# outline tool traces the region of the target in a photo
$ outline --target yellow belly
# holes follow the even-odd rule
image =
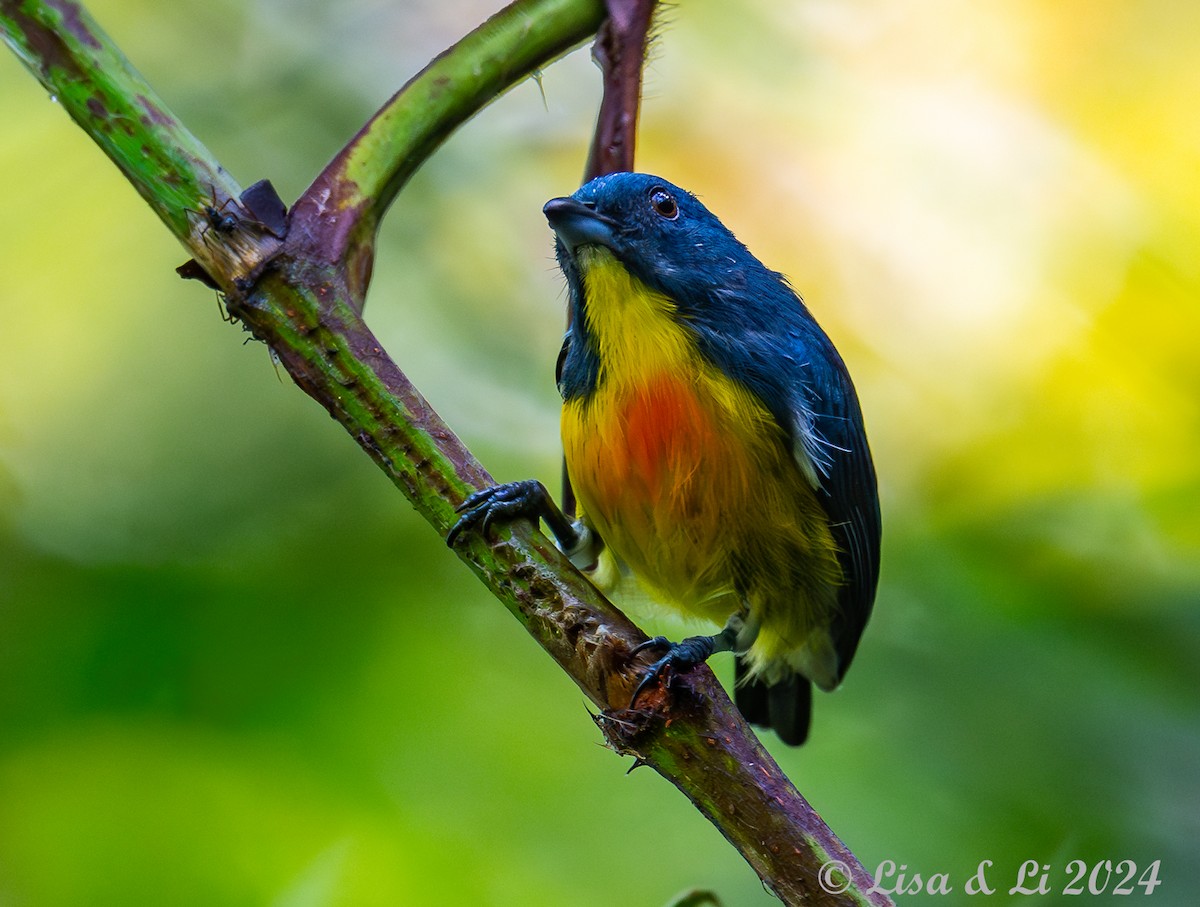
[[[683,612],[722,623],[742,607],[760,629],[751,657],[762,665],[815,645],[814,630],[824,641],[841,574],[825,515],[791,455],[789,443],[769,412],[749,394],[699,364],[680,373],[659,373],[635,384],[616,382],[599,387],[590,397],[566,402],[562,416],[562,432],[569,475],[586,519],[656,599]]]

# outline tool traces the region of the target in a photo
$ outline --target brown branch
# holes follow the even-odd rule
[[[593,57],[601,67],[603,82],[603,94],[592,144],[585,170],[584,182],[600,175],[634,169],[635,150],[644,63],[651,22],[657,7],[657,0],[606,0],[608,16],[598,33],[593,49]]]

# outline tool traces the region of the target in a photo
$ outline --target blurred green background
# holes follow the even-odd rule
[[[1070,897],[1006,896],[1024,859],[1048,866],[1052,890],[1062,892],[1071,860],[1162,862],[1153,904],[1192,905],[1200,880],[1200,116],[1200,6],[1187,2],[691,1],[672,7],[648,73],[639,165],[696,191],[765,262],[789,274],[846,357],[860,389],[882,483],[886,548],[877,611],[843,690],[818,699],[812,742],[793,752],[769,742],[793,780],[864,862],[950,875],[952,897],[906,896],[903,903],[962,903],[962,883],[987,859],[994,903],[1061,903]],[[90,142],[7,52],[0,54],[0,333],[0,905],[660,905],[688,886],[712,887],[728,905],[772,904],[749,869],[673,788],[603,749],[580,696],[332,421],[219,315],[213,293],[172,272],[187,257]],[[557,398],[552,379],[564,298],[540,205],[578,185],[598,97],[598,77],[583,49],[519,86],[461,130],[415,178],[386,221],[367,316],[393,356],[499,479],[537,476],[558,487]],[[97,0],[90,9],[178,114],[244,184],[268,175],[289,202],[382,101],[426,61],[495,9],[491,2]]]

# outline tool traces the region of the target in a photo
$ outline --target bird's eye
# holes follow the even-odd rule
[[[679,214],[677,203],[671,194],[661,187],[656,187],[651,190],[649,198],[651,205],[656,213],[665,219],[674,220]]]

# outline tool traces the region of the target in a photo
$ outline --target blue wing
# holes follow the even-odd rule
[[[737,377],[762,400],[791,439],[794,459],[813,486],[829,520],[845,581],[839,592],[839,609],[830,631],[838,657],[838,679],[847,671],[872,609],[878,580],[881,524],[876,477],[857,394],[840,355],[795,294],[775,275],[773,285],[754,287],[762,293],[754,299],[744,288],[739,294],[743,328],[735,334],[700,331],[700,348],[728,374]]]
[[[839,658],[839,679],[849,667],[872,608],[878,580],[881,527],[877,482],[857,395],[843,361],[823,334],[811,343],[814,353],[822,340],[825,349],[810,358],[798,387],[800,399],[793,404],[791,426],[793,438],[798,439],[797,460],[801,460],[801,449],[810,457],[818,472],[817,493],[829,519],[831,531],[838,545],[845,582],[839,593],[839,610],[830,629]]]

